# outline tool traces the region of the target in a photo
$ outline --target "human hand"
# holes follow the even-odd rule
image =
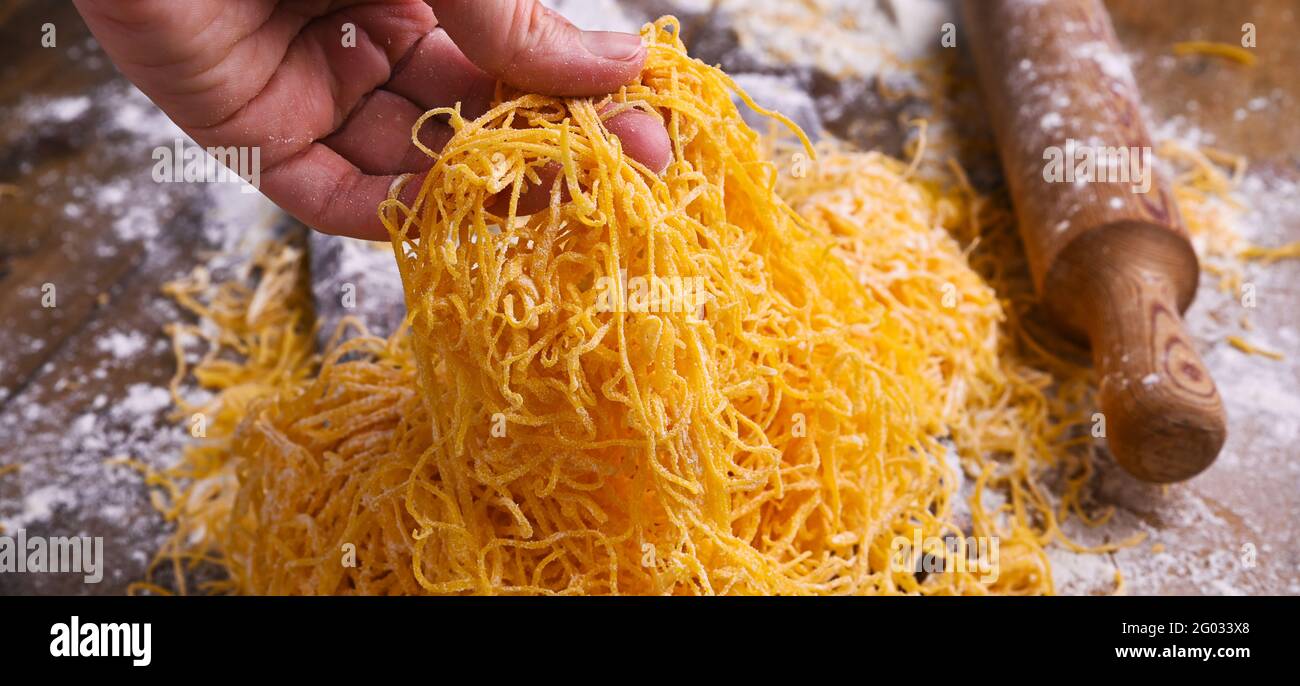
[[[388,239],[376,210],[400,174],[425,172],[433,162],[410,142],[412,125],[426,110],[460,103],[467,118],[485,113],[499,79],[521,90],[557,96],[596,96],[611,93],[638,76],[647,53],[637,35],[582,31],[533,0],[74,0],[79,11],[116,66],[201,146],[261,147],[260,189],[273,201],[305,223],[324,232],[378,240]],[[658,172],[666,166],[671,153],[666,132],[658,121],[643,112],[626,111],[605,122],[629,155]],[[422,128],[421,141],[431,149],[440,149],[453,134],[449,125],[431,121]],[[343,24],[355,25],[355,47],[344,47]],[[419,188],[418,177],[407,188]]]

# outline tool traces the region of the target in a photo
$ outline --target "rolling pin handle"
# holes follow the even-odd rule
[[[1145,481],[1163,483],[1182,481],[1200,473],[1213,462],[1226,438],[1226,417],[1214,383],[1182,324],[1174,286],[1161,274],[1132,265],[1118,265],[1106,279],[1097,279],[1083,296],[1091,300],[1093,315],[1083,322],[1093,347],[1094,365],[1099,377],[1099,399],[1111,452],[1125,469]]]

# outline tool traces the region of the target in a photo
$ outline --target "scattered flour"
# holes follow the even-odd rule
[[[120,416],[124,414],[128,416],[144,416],[156,414],[168,408],[172,401],[170,394],[165,388],[143,384],[133,384],[127,390],[127,396],[114,412]]]
[[[70,96],[69,97],[47,98],[41,97],[29,99],[19,106],[17,113],[20,118],[33,121],[46,121],[58,124],[65,124],[79,119],[89,111],[93,103],[90,96]]]
[[[149,340],[139,331],[121,332],[115,331],[107,336],[103,337],[96,341],[96,346],[98,350],[108,353],[119,359],[128,359],[142,351],[147,347]]]
[[[23,528],[33,535],[92,535],[105,537],[106,583],[94,592],[121,593],[127,583],[141,580],[144,568],[168,533],[168,526],[153,509],[137,471],[110,461],[127,456],[158,470],[172,465],[189,439],[187,426],[168,417],[173,403],[165,383],[173,370],[162,326],[180,317],[177,308],[160,295],[141,311],[113,312],[100,317],[65,343],[0,330],[0,346],[27,356],[25,364],[40,370],[41,378],[16,390],[0,389],[0,466],[21,464],[23,468],[0,477],[0,524],[7,533]],[[99,260],[132,259],[132,271],[122,288],[139,287],[139,276],[153,281],[145,287],[156,294],[163,280],[174,278],[178,242],[164,239],[167,231],[200,231],[202,255],[214,252],[207,265],[215,274],[243,260],[233,256],[269,236],[283,216],[260,195],[243,193],[235,184],[156,184],[151,177],[153,149],[187,137],[138,90],[116,79],[81,96],[61,98],[28,97],[0,111],[10,136],[29,132],[52,139],[93,140],[87,166],[121,169],[108,184],[76,168],[58,172],[36,171],[39,160],[21,160],[17,171],[35,193],[60,199],[57,206],[70,221],[93,221],[106,228],[86,257]],[[58,577],[28,576],[18,582],[0,577],[0,592],[87,593],[86,587],[62,587]],[[60,304],[75,297],[106,297],[110,294],[76,292],[76,284],[58,283]],[[89,44],[83,47],[82,64],[103,58]],[[11,296],[39,300],[40,290],[25,289]],[[192,388],[181,388],[186,398],[201,399],[205,394]]]

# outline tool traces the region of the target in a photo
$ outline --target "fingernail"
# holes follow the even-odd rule
[[[635,57],[641,52],[642,42],[640,36],[633,34],[614,32],[592,31],[585,31],[580,34],[582,43],[587,50],[594,55],[611,60],[626,61]]]

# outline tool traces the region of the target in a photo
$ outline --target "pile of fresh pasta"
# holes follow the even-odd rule
[[[456,130],[409,206],[394,196],[381,207],[405,290],[408,324],[386,340],[346,326],[322,354],[315,353],[302,254],[286,244],[268,245],[253,261],[254,283],[215,284],[201,271],[171,286],[169,292],[202,322],[172,328],[181,364],[175,386],[191,378],[215,393],[199,406],[181,403],[180,416],[205,415],[207,428],[175,468],[146,477],[162,491],[158,504],[178,531],[156,562],[175,579],[139,584],[142,590],[189,592],[197,568],[209,567],[202,591],[260,594],[1041,594],[1054,590],[1045,545],[1075,546],[1057,528],[1064,516],[1098,519],[1079,496],[1093,469],[1088,372],[1028,347],[1020,329],[1029,294],[1009,212],[958,183],[950,189],[914,178],[912,168],[884,156],[828,146],[790,154],[744,124],[732,96],[756,107],[722,71],[688,57],[673,19],[643,29],[650,53],[641,79],[608,98],[570,100],[503,92],[499,105],[471,122],[454,109],[432,111]],[[630,108],[661,118],[673,144],[672,162],[660,176],[624,155],[602,121]],[[518,217],[518,197],[546,177],[547,166],[560,169],[546,210]],[[996,540],[994,567],[971,566],[971,542]],[[185,365],[186,348],[199,339],[209,348],[197,365]]]

